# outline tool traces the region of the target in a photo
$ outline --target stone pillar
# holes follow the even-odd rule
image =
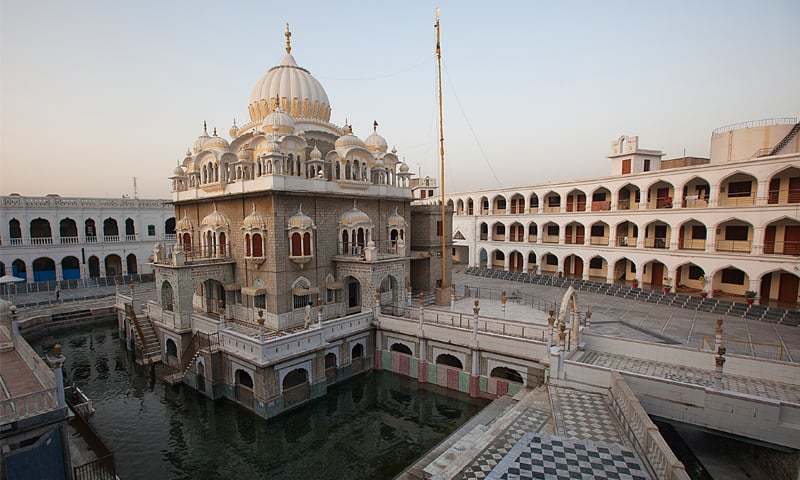
[[[765,227],[754,227],[753,230],[753,234],[751,242],[751,253],[758,255],[763,254],[764,235]]]
[[[417,352],[418,356],[418,383],[427,383],[428,377],[427,345],[427,339],[421,336],[419,339],[419,351]]]
[[[585,265],[584,264],[584,269],[582,275],[582,280],[587,281],[589,281],[590,277],[589,270],[589,264],[587,261]]]
[[[679,243],[679,239],[681,228],[678,226],[674,226],[670,225],[670,236],[668,248],[670,250],[677,250]]]
[[[758,181],[757,186],[756,194],[755,205],[760,206],[768,204],[768,200],[769,192],[768,194],[769,184],[769,180],[765,180],[761,181]]]
[[[720,184],[715,184],[710,186],[708,201],[708,207],[716,207],[719,200]]]
[[[61,262],[56,260],[55,265],[56,280],[60,281],[63,280],[63,267]]]
[[[559,227],[559,238],[558,242],[561,246],[562,245],[566,244],[566,227],[561,225]]]
[[[480,363],[478,337],[478,327],[480,307],[480,303],[478,299],[474,300],[473,315],[473,331],[471,345],[471,352],[472,362],[469,381],[469,393],[471,397],[475,398],[480,395]]]
[[[61,352],[61,345],[57,343],[47,355],[46,360],[48,364],[54,373],[56,390],[56,399],[59,408],[66,408],[66,404],[63,377],[63,366],[65,359]]]
[[[712,225],[706,227],[706,231],[705,252],[708,253],[715,251],[716,233],[716,228]]]
[[[616,236],[617,226],[615,225],[609,225],[609,235],[608,246],[611,247],[616,247]]]

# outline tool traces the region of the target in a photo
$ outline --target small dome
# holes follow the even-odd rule
[[[203,218],[201,225],[215,230],[228,227],[229,223],[226,217],[218,212],[215,203],[214,206],[214,210],[210,214]]]
[[[247,161],[251,161],[253,157],[253,148],[249,145],[243,145],[239,150],[237,156],[240,160]]]
[[[314,228],[313,220],[302,211],[302,204],[300,204],[298,211],[288,219],[288,228],[291,230],[306,230]]]
[[[341,215],[340,224],[343,226],[349,227],[368,224],[372,223],[368,215],[359,209],[354,204],[353,208]]]
[[[393,212],[388,218],[387,223],[389,227],[405,227],[406,224],[405,219],[402,215],[400,215],[396,206]]]
[[[370,151],[375,152],[385,153],[388,149],[388,144],[384,137],[378,134],[376,130],[366,138],[365,143],[367,147]]]
[[[229,133],[230,137],[235,139],[238,135],[239,131],[239,127],[236,124],[235,118],[232,126],[229,130]]]
[[[193,226],[190,220],[187,215],[186,211],[184,211],[184,215],[176,224],[176,231],[191,231]]]
[[[253,203],[251,212],[248,216],[243,219],[242,226],[243,230],[266,230],[266,221],[256,210],[255,204]]]
[[[175,169],[173,173],[176,177],[184,176],[185,173],[183,167],[179,165],[175,168]]]
[[[409,166],[405,163],[401,163],[399,170],[400,170],[400,173],[408,173],[409,171]]]
[[[359,138],[353,134],[351,126],[345,125],[344,129],[344,134],[338,138],[335,142],[335,148],[340,148],[357,147],[366,148],[366,144]]]
[[[203,149],[212,149],[225,150],[229,148],[229,143],[224,138],[217,136],[216,128],[215,128],[212,136],[204,142]]]
[[[208,136],[205,121],[204,123],[204,130],[202,135],[200,135],[194,143],[192,148],[192,152],[196,155],[205,149],[205,144],[211,137]]]
[[[283,135],[289,135],[293,133],[295,128],[295,121],[279,107],[278,107],[263,119],[262,124],[262,131],[265,133],[273,133]]]
[[[311,152],[310,153],[310,159],[313,161],[318,161],[322,160],[322,155],[320,151],[315,144],[315,145]]]

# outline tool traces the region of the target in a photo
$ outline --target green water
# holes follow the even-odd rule
[[[122,480],[151,479],[373,479],[392,478],[479,411],[487,402],[437,388],[417,384],[413,380],[387,373],[369,373],[330,389],[325,397],[273,419],[265,420],[225,400],[212,401],[184,386],[166,386],[152,379],[149,370],[136,366],[119,339],[115,324],[79,330],[42,339],[33,345],[41,353],[56,341],[62,342],[67,383],[75,382],[94,402],[96,411],[90,422],[114,452],[118,475]]]

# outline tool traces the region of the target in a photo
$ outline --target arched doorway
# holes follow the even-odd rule
[[[800,277],[792,273],[782,270],[765,273],[761,278],[759,295],[761,304],[767,304],[776,305],[786,308],[797,308],[798,304],[798,292],[800,285]]]
[[[20,259],[17,259],[12,262],[12,275],[16,277],[27,281],[27,271],[25,262]]]
[[[302,402],[310,398],[310,389],[309,378],[307,370],[303,368],[299,368],[289,372],[283,379],[282,384],[282,394],[284,402],[284,406],[291,406]]]
[[[127,255],[126,259],[127,269],[127,273],[130,275],[138,273],[138,265],[136,256],[132,253]]]
[[[400,303],[401,297],[400,299],[399,285],[398,281],[391,275],[387,275],[381,282],[379,292],[380,302],[381,306],[388,305],[396,305]]]
[[[463,370],[463,364],[458,358],[451,354],[441,354],[436,357],[436,365],[443,365],[461,370]]]
[[[167,363],[174,363],[178,358],[178,351],[176,343],[173,339],[167,338],[165,342],[165,351],[167,359]]]
[[[168,281],[163,281],[161,288],[161,305],[162,309],[169,311],[173,311],[173,302],[174,294],[172,286]]]
[[[105,267],[106,277],[116,277],[122,275],[122,267],[121,258],[115,254],[110,254],[105,259]]]
[[[99,259],[95,256],[90,256],[88,260],[88,269],[90,278],[98,278],[101,276]]]
[[[513,369],[506,367],[494,367],[490,373],[490,377],[503,379],[506,380],[521,384],[524,383],[522,376],[519,372]]]
[[[390,348],[390,351],[396,352],[408,355],[413,355],[413,353],[411,349],[406,345],[401,343],[393,343]]]
[[[564,269],[565,275],[578,278],[582,278],[584,269],[583,260],[578,256],[573,254],[568,256],[564,260]]]
[[[480,249],[479,252],[479,267],[482,268],[487,268],[488,264],[488,255],[486,250],[484,249]]]
[[[661,262],[657,260],[654,260],[644,265],[642,274],[644,283],[649,285],[652,289],[659,289],[668,284],[667,281],[669,272],[665,265]]]
[[[223,285],[218,281],[213,279],[209,279],[202,283],[204,296],[203,294],[206,312],[215,315],[223,315],[225,311],[225,294]]]
[[[234,372],[234,385],[235,399],[240,402],[248,406],[252,406],[253,402],[254,394],[253,390],[254,386],[253,380],[250,374],[243,370],[239,369]]]
[[[72,280],[81,278],[81,274],[79,260],[73,256],[69,256],[62,259],[62,278],[65,280]]]
[[[361,311],[361,286],[359,281],[355,277],[349,276],[344,279],[345,289],[347,293],[347,303],[348,313],[356,313]]]
[[[33,266],[34,282],[51,281],[56,280],[56,272],[55,263],[52,259],[45,257],[34,259]]]
[[[517,251],[511,251],[509,258],[509,270],[512,272],[521,272],[523,269],[523,257],[521,253]]]

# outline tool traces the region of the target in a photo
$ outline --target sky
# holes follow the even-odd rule
[[[347,117],[357,135],[365,139],[377,119],[380,132],[415,172],[438,177],[433,2],[274,2],[266,0],[251,2],[61,2],[0,0],[0,193],[119,197],[132,194],[135,176],[140,198],[169,197],[169,174],[201,131],[203,120],[226,135],[235,117],[240,125],[248,119],[247,106],[252,85],[284,55],[283,24],[290,22],[294,57],[323,84],[332,105],[332,122],[342,125]],[[495,2],[441,1],[444,65],[445,132],[448,192],[523,185],[609,175],[611,142],[621,134],[639,135],[641,148],[659,148],[669,156],[707,156],[712,129],[734,122],[800,114],[800,2],[796,1],[709,1],[592,2]]]

